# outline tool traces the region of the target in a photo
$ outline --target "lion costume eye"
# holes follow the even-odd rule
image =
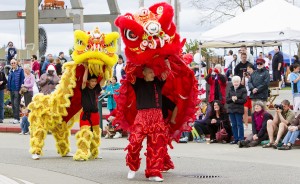
[[[125,35],[128,40],[132,41],[136,41],[138,38],[138,36],[137,36],[133,33],[134,32],[128,29],[127,28],[124,32]]]

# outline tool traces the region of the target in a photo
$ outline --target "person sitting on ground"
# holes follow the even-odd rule
[[[275,105],[276,110],[275,112],[274,119],[272,120],[268,120],[267,123],[267,129],[269,137],[270,142],[267,144],[263,146],[263,148],[267,148],[272,147],[275,149],[277,149],[278,144],[281,138],[282,137],[287,133],[288,127],[289,125],[295,117],[295,116],[291,109],[290,108],[290,102],[287,100],[283,100],[280,105]],[[276,140],[274,142],[274,135],[275,135],[277,134]]]
[[[115,119],[116,113],[118,111],[114,110],[108,115],[108,119],[107,120],[109,123],[107,127],[104,128],[107,129],[108,133],[107,137],[105,135],[105,138],[111,138],[112,137],[114,139],[122,138],[123,135],[122,134],[123,130],[122,129],[116,130],[115,129],[114,125],[113,127],[112,124],[113,120]]]
[[[268,139],[267,128],[267,121],[273,119],[272,115],[268,113],[265,109],[265,106],[263,102],[259,101],[256,101],[254,105],[254,112],[252,115],[252,133],[249,134],[245,141],[240,141],[238,142],[239,148],[246,147],[254,147],[258,145],[263,141]]]
[[[205,135],[209,134],[209,132],[207,126],[208,126],[207,122],[206,122],[209,117],[209,116],[211,113],[212,109],[210,104],[207,104],[207,102],[205,98],[201,103],[200,106],[200,113],[198,117],[197,118],[194,123],[194,127],[199,135],[198,142],[205,142],[206,140]],[[197,143],[197,140],[196,141]]]
[[[22,111],[22,115],[23,115],[20,123],[21,131],[19,134],[22,135],[28,135],[29,133],[29,126],[30,124],[28,120],[28,110],[27,108],[23,108]]]
[[[288,132],[284,138],[282,147],[278,147],[278,150],[288,150],[292,149],[292,147],[295,143],[295,142],[299,135],[300,131],[300,114],[299,114],[296,119],[294,119],[291,123],[291,124],[288,128]]]
[[[227,136],[222,142],[223,143],[229,143],[232,135],[232,131],[228,115],[225,108],[220,101],[217,100],[212,103],[213,109],[209,117],[206,122],[209,125],[207,126],[210,133],[210,143],[217,143],[216,134],[221,128],[225,128],[228,135]]]
[[[106,139],[110,138],[114,138],[113,137],[116,133],[116,132],[113,126],[112,127],[112,122],[115,118],[115,115],[113,115],[113,112],[115,112],[114,110],[109,116],[107,119],[108,123],[107,126],[104,127],[104,129],[106,132],[106,134],[104,138]]]
[[[237,144],[238,141],[240,141],[244,140],[244,133],[243,120],[244,108],[244,104],[246,101],[247,95],[247,91],[245,87],[241,85],[241,78],[238,76],[234,76],[232,79],[232,84],[233,84],[228,91],[226,99],[226,102],[228,106],[228,111],[231,123],[232,123],[232,129],[234,138],[235,139],[229,143],[231,144]]]

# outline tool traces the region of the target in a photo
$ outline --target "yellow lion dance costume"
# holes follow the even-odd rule
[[[82,109],[81,104],[81,88],[84,71],[84,66],[80,63],[88,62],[89,74],[98,76],[98,82],[104,78],[106,80],[112,78],[112,68],[118,59],[117,53],[117,40],[120,35],[116,32],[106,34],[100,33],[99,29],[97,28],[91,32],[85,32],[77,29],[74,33],[74,52],[71,54],[74,61],[63,64],[64,72],[59,83],[56,87],[55,91],[49,95],[44,95],[40,93],[34,96],[32,101],[28,107],[30,111],[29,117],[30,125],[30,151],[33,159],[39,159],[40,155],[44,155],[42,149],[44,145],[44,141],[49,130],[56,140],[56,146],[58,153],[62,156],[70,156],[70,145],[69,138],[71,128],[75,122],[77,120]],[[92,127],[92,132],[90,127],[86,126],[81,127],[80,131],[76,133],[77,144],[78,148],[73,158],[75,160],[87,160],[91,158],[97,158],[99,153],[98,148],[100,145],[101,130],[99,125]]]

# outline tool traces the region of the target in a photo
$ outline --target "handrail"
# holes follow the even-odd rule
[[[98,96],[98,101],[102,101],[105,97],[109,96],[109,94],[100,94],[102,95]]]

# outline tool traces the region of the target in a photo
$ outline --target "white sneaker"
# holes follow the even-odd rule
[[[109,137],[108,133],[107,133],[104,138],[106,139],[109,138]]]
[[[20,123],[19,120],[15,119],[14,119],[12,123],[15,124],[19,124]]]
[[[116,133],[113,137],[113,139],[122,138],[122,134],[118,132],[116,132]]]
[[[68,152],[70,153],[68,153],[63,157],[73,157],[74,155],[75,154]]]
[[[164,179],[157,176],[153,176],[155,177],[149,177],[149,181],[162,182]]]
[[[22,132],[20,132],[19,135],[24,135],[24,133]]]
[[[38,154],[32,154],[32,159],[34,160],[38,160],[40,158]]]
[[[127,178],[130,179],[134,179],[135,177],[135,173],[137,172],[130,170],[129,170]]]

